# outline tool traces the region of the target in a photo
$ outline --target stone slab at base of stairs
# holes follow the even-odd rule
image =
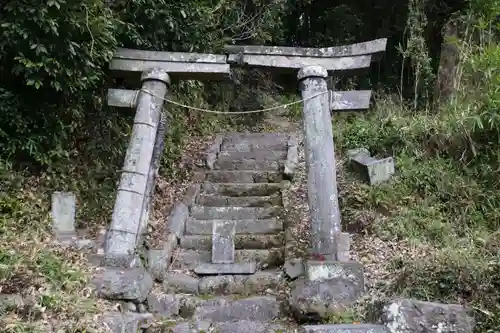
[[[195,273],[199,275],[220,275],[229,274],[234,275],[253,274],[257,271],[257,266],[256,262],[247,262],[243,263],[237,263],[221,264],[207,263],[203,263],[197,266],[194,270]]]
[[[277,267],[281,266],[284,261],[284,250],[281,248],[273,248],[275,249],[255,250],[235,250],[235,263],[250,262],[256,262],[258,269]],[[173,263],[171,269],[179,269],[194,270],[200,263],[211,263],[211,251],[198,251],[181,249],[176,255],[176,259]]]

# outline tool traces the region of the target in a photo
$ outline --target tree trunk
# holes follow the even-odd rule
[[[443,43],[441,49],[440,61],[438,70],[437,83],[435,90],[435,98],[436,104],[442,104],[448,102],[455,92],[455,83],[459,58],[459,50],[457,44],[458,37],[457,28],[457,24],[453,21],[449,21],[443,28]]]

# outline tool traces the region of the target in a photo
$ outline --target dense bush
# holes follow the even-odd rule
[[[284,2],[271,2],[263,0],[257,0],[251,3],[247,1],[217,1],[209,0],[173,1],[160,0],[160,1],[141,0],[123,1],[113,1],[111,7],[122,22],[118,39],[126,47],[134,47],[145,49],[196,52],[220,51],[223,45],[241,41],[262,42],[271,42],[279,40],[283,34],[280,16],[284,5]]]
[[[68,157],[69,152],[80,148],[78,144],[99,133],[95,129],[96,123],[107,123],[113,118],[102,103],[105,69],[117,45],[152,50],[193,51],[217,51],[225,44],[240,40],[250,40],[264,43],[280,38],[280,10],[283,5],[278,3],[257,2],[252,5],[238,1],[224,2],[194,0],[185,2],[140,0],[107,2],[99,0],[87,0],[79,3],[61,0],[47,0],[34,3],[7,0],[0,15],[0,106],[0,158],[22,164],[46,167],[53,162]],[[180,85],[180,92],[188,96],[193,85]]]
[[[3,4],[3,9],[0,13],[0,87],[0,150],[2,157],[16,161],[35,161],[42,165],[62,155],[67,154],[68,142],[81,125],[85,110],[93,100],[93,91],[102,85],[104,65],[111,59],[116,42],[115,35],[115,20],[111,11],[99,0],[91,0],[80,2],[57,0],[39,1],[36,5],[27,2],[9,1]]]

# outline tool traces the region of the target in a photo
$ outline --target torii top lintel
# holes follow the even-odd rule
[[[305,57],[322,58],[343,57],[347,57],[367,55],[372,55],[376,60],[386,50],[387,38],[381,38],[375,40],[353,44],[340,46],[321,48],[284,47],[273,46],[237,45],[226,45],[225,49],[228,54],[234,54],[236,53],[252,55],[268,55],[291,56]]]
[[[128,73],[138,73],[154,67],[164,69],[174,78],[185,79],[214,80],[231,78],[231,66],[247,66],[284,72],[292,70],[296,70],[309,65],[321,65],[330,72],[338,72],[350,74],[357,70],[368,68],[373,60],[377,60],[385,50],[387,42],[386,37],[382,39],[342,46],[323,48],[306,48],[263,46],[225,46],[226,54],[212,54],[137,50],[122,48],[117,49],[109,68],[119,76]]]

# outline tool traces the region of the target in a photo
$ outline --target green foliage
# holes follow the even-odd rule
[[[11,66],[10,73],[14,78],[23,79],[25,85],[37,88],[46,87],[54,91],[61,91],[66,94],[95,87],[101,83],[102,76],[101,67],[112,58],[114,42],[114,23],[111,13],[101,1],[92,0],[81,3],[74,3],[61,0],[50,0],[36,6],[23,2],[11,1],[4,5],[1,17],[2,39],[0,46],[3,64]]]
[[[175,1],[159,0],[161,1],[142,0],[122,1],[113,1],[112,8],[122,22],[118,39],[125,47],[137,47],[143,49],[165,50],[189,52],[203,52],[220,50],[224,44],[230,44],[240,41],[251,40],[261,42],[270,41],[281,36],[281,28],[279,16],[283,4],[264,1],[255,1],[251,7],[244,1],[219,1],[209,0]]]
[[[84,93],[100,86],[104,77],[103,66],[111,59],[116,42],[114,34],[115,27],[113,15],[103,2],[96,0],[90,0],[82,2],[67,2],[63,0],[51,0],[42,2],[34,6],[28,2],[10,1],[3,4],[3,9],[0,15],[0,67],[1,73],[0,88],[0,153],[4,158],[13,159],[18,163],[22,161],[35,161],[42,165],[47,165],[50,161],[67,155],[67,144],[72,134],[76,131],[84,109],[93,99]]]
[[[462,19],[469,32],[458,43],[461,55],[456,93],[452,101],[430,114],[415,112],[386,98],[380,98],[373,113],[363,116],[340,116],[335,125],[336,142],[342,150],[363,146],[379,156],[395,155],[398,173],[391,182],[375,187],[351,186],[343,199],[344,220],[354,227],[360,218],[360,211],[370,210],[380,214],[375,223],[365,225],[364,231],[392,241],[408,241],[423,253],[410,256],[406,253],[395,257],[390,268],[397,279],[386,286],[388,292],[424,300],[448,302],[469,302],[475,310],[477,332],[496,332],[500,324],[500,313],[498,293],[500,282],[498,278],[500,241],[498,234],[500,215],[500,197],[498,190],[500,183],[498,144],[500,139],[499,115],[500,97],[499,93],[500,75],[497,64],[500,59],[500,48],[497,42],[498,30],[484,14],[469,12]]]
[[[432,60],[428,53],[429,49],[427,46],[425,31],[428,24],[428,20],[425,11],[425,0],[409,0],[408,7],[407,30],[407,37],[404,42],[405,46],[399,45],[398,49],[402,56],[401,73],[401,90],[405,85],[405,61],[409,61],[411,65],[410,68],[410,75],[413,79],[413,108],[416,109],[421,106],[419,102],[422,100],[428,103],[430,100],[429,96],[433,88],[434,80],[434,75],[432,65]]]
[[[496,159],[485,150],[471,160],[459,160],[463,153],[468,139],[465,131],[450,131],[455,127],[448,118],[441,119],[437,116],[415,116],[387,103],[365,119],[361,117],[348,120],[337,119],[335,137],[339,148],[346,149],[363,146],[380,156],[395,155],[397,174],[391,182],[374,187],[359,185],[349,185],[342,198],[343,216],[347,230],[357,228],[358,232],[372,233],[389,242],[409,242],[425,253],[410,256],[406,253],[395,256],[391,271],[396,280],[386,285],[386,292],[431,301],[454,302],[469,301],[477,311],[478,332],[494,332],[499,325],[498,290],[500,283],[497,272],[500,266],[497,256],[500,249],[498,234],[500,215],[499,177]],[[363,213],[367,211],[376,212],[375,218]],[[349,178],[346,182],[353,183],[355,179]]]

